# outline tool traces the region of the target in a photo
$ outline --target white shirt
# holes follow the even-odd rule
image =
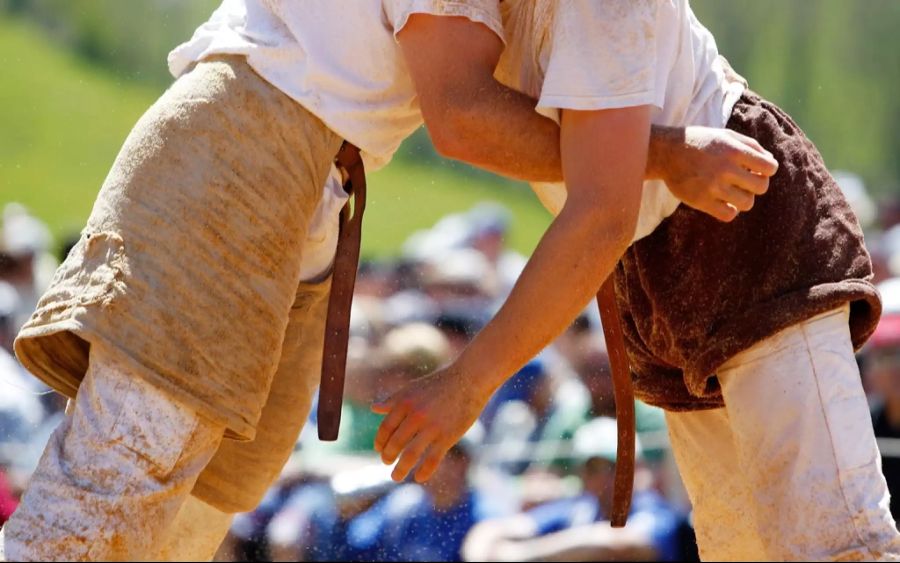
[[[191,39],[171,52],[168,60],[171,73],[177,77],[192,63],[214,54],[244,54],[250,66],[262,77],[319,118],[332,130],[361,149],[367,172],[386,165],[403,140],[423,123],[414,87],[395,37],[413,13],[460,16],[485,24],[502,38],[503,33],[497,0],[225,0],[208,21],[198,28]],[[336,170],[332,170],[322,201],[312,221],[304,249],[302,280],[312,279],[327,271],[333,259],[337,238],[338,212],[346,200]]]
[[[559,122],[560,109],[596,110],[653,105],[652,124],[673,126],[700,125],[723,128],[745,86],[727,78],[712,35],[699,23],[684,0],[506,0],[502,7],[507,46],[496,73],[498,80],[539,99],[536,111]],[[640,213],[634,241],[648,235],[680,204],[662,181],[646,181],[644,187]],[[544,205],[554,214],[558,214],[566,201],[565,184],[536,183],[531,185]]]

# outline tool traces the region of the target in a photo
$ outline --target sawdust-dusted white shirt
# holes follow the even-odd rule
[[[245,55],[250,66],[262,77],[319,118],[333,131],[360,148],[368,171],[380,168],[388,162],[403,140],[423,123],[414,87],[395,37],[414,13],[467,17],[492,29],[498,36],[503,37],[498,0],[225,0],[207,21],[198,28],[191,39],[171,52],[168,60],[171,73],[178,77],[194,62],[215,54]],[[335,170],[325,188],[322,201],[310,226],[301,274],[306,281],[317,276],[330,267],[336,245],[338,213],[346,199]]]
[[[501,5],[507,46],[497,71],[498,79],[510,86],[539,99],[536,111],[559,122],[560,109],[599,110],[651,105],[653,124],[673,126],[700,125],[722,128],[727,122],[734,104],[744,90],[743,84],[727,78],[713,37],[694,16],[685,0],[507,0]],[[644,182],[641,210],[634,240],[647,236],[663,220],[674,212],[679,202],[661,181]],[[562,209],[567,195],[563,184],[536,183],[532,186],[544,205],[555,215]]]

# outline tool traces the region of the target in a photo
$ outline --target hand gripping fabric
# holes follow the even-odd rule
[[[614,273],[603,284],[597,296],[598,305],[611,368],[618,431],[613,503],[610,519],[612,527],[624,527],[630,508],[633,490],[635,457],[635,424],[634,395],[629,364],[625,349],[623,332],[619,321],[620,317],[615,294]]]
[[[341,211],[338,242],[332,277],[332,283],[327,312],[321,380],[317,416],[318,434],[321,441],[333,441],[337,439],[340,425],[349,335],[350,312],[360,253],[362,220],[366,202],[366,182],[364,166],[358,148],[344,141],[334,161],[346,180],[343,187],[350,197]]]

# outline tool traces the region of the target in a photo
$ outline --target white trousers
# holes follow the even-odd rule
[[[143,380],[123,373],[114,356],[94,347],[91,352],[90,366],[69,414],[53,434],[17,511],[3,528],[3,556],[12,561],[51,560],[123,560],[140,561],[197,554],[202,542],[209,558],[226,532],[230,517],[196,500],[186,503],[196,478],[217,450],[225,428],[202,417]],[[184,534],[185,530],[206,530],[205,534]]]
[[[695,412],[666,414],[674,455],[693,506],[693,519],[702,559],[724,561],[811,560],[900,560],[900,536],[889,510],[889,497],[848,328],[847,306],[791,327],[732,358],[718,372],[726,408]]]

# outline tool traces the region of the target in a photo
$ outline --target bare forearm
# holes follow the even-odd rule
[[[646,166],[649,131],[649,108],[644,106],[619,110],[591,112],[564,112],[560,143],[568,192],[567,202],[541,240],[510,295],[498,313],[461,355],[456,364],[460,372],[478,380],[464,382],[490,393],[563,331],[598,290],[630,243],[635,227],[640,206],[642,173]]]
[[[442,151],[445,155],[511,178],[532,182],[563,182],[559,140],[559,127],[554,121],[538,114],[534,109],[538,101],[492,80],[465,110],[460,117],[454,139],[445,139],[448,150]],[[663,179],[673,157],[684,144],[684,128],[652,126],[644,180]]]
[[[398,40],[416,89],[423,117],[437,150],[448,157],[464,161],[509,177],[531,181],[559,182],[563,180],[560,152],[560,129],[553,120],[543,117],[535,111],[536,100],[503,85],[493,77],[503,49],[503,42],[487,27],[462,17],[413,14],[398,35]],[[662,137],[659,144],[655,138],[651,142],[651,160],[664,155],[665,143],[670,137]],[[649,169],[656,171],[659,167],[652,160]]]
[[[385,464],[398,460],[391,477],[402,481],[418,463],[415,478],[421,483],[431,477],[443,457],[478,417],[490,396],[506,379],[565,329],[609,275],[633,236],[640,206],[642,174],[645,168],[650,127],[648,105],[607,111],[563,112],[560,142],[568,195],[565,206],[548,229],[501,310],[452,365],[418,381],[415,387],[408,387],[381,404],[373,405],[373,411],[386,415],[374,442]]]
[[[447,132],[455,137],[437,144],[445,156],[461,160],[504,176],[525,181],[550,182],[559,182],[563,180],[560,153],[559,126],[552,120],[537,113],[534,109],[536,103],[534,99],[491,80],[476,95],[468,96],[465,106],[459,107],[455,127]]]
[[[596,218],[573,207],[565,208],[545,234],[506,302],[496,316],[461,355],[457,363],[463,373],[478,375],[478,384],[491,393],[564,330],[594,295],[628,245],[628,237],[624,233],[630,229],[633,233],[634,225],[626,226],[617,218],[611,218],[608,229],[599,228]]]

